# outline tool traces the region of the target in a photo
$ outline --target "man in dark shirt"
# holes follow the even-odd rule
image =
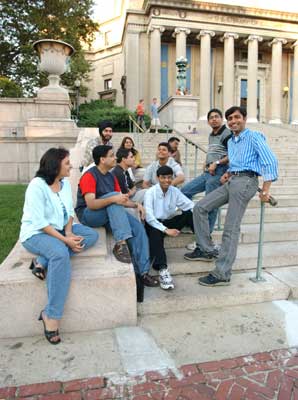
[[[113,174],[117,179],[119,183],[122,194],[128,194],[130,198],[136,193],[136,188],[134,183],[128,171],[130,167],[133,168],[134,164],[134,155],[130,149],[120,148],[116,154],[116,158],[117,164],[112,171]]]
[[[137,275],[141,277],[143,284],[147,286],[157,286],[159,282],[148,274],[150,267],[149,248],[148,241],[144,227],[139,221],[125,210],[125,207],[132,208],[138,208],[137,204],[130,201],[128,194],[121,194],[118,179],[109,172],[115,165],[115,157],[111,146],[100,145],[93,148],[93,157],[95,165],[86,171],[80,179],[77,196],[77,205],[75,210],[79,220],[83,224],[91,227],[110,226],[113,235],[116,241],[113,251],[114,255],[120,262],[133,263]]]
[[[223,119],[222,112],[218,109],[213,108],[207,114],[208,125],[213,129],[209,136],[209,142],[205,165],[203,174],[200,175],[183,186],[181,190],[184,195],[191,199],[195,194],[203,192],[207,194],[211,192],[220,186],[221,186],[220,178],[226,171],[228,167],[227,146],[228,141],[232,135],[231,131],[223,124]],[[209,220],[210,234],[213,231],[216,220],[218,210],[214,209],[209,214]],[[195,243],[192,248],[188,247],[190,249],[195,248]]]

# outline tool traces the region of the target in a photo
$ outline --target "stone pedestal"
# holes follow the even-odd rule
[[[41,156],[51,147],[55,147],[62,146],[68,148],[74,147],[79,130],[74,121],[70,119],[70,110],[69,101],[62,101],[42,100],[38,98],[22,99],[10,99],[2,98],[0,101],[0,144],[1,148],[0,157],[0,183],[27,182],[32,179],[37,169]]]
[[[199,97],[193,96],[171,96],[159,109],[159,114],[161,122],[162,128],[165,124],[172,128],[180,132],[184,133],[192,131],[194,127],[197,127],[199,104]]]

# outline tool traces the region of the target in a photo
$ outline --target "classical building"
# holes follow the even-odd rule
[[[108,9],[100,22],[100,31],[92,49],[86,53],[88,59],[92,61],[94,67],[89,84],[89,99],[108,98],[115,97],[117,105],[124,105],[133,111],[139,99],[144,98],[148,110],[152,97],[157,97],[162,105],[176,94],[176,60],[182,56],[187,58],[188,62],[186,78],[188,93],[198,98],[198,119],[205,119],[207,111],[214,106],[224,110],[233,105],[244,105],[247,109],[249,122],[287,123],[298,124],[298,13],[223,4],[218,2],[207,2],[195,0],[110,0],[104,3]]]

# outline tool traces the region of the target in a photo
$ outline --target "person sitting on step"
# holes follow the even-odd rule
[[[113,147],[111,141],[113,134],[113,126],[112,122],[107,120],[102,120],[98,125],[99,134],[97,137],[90,139],[87,143],[84,154],[83,159],[81,163],[81,167],[80,168],[81,172],[87,168],[91,165],[93,166],[93,159],[92,152],[95,147],[99,145],[108,145],[112,147]]]
[[[21,229],[20,234],[20,240],[23,246],[30,252],[39,255],[32,262],[31,266],[32,272],[36,277],[42,280],[46,278],[48,299],[45,309],[40,313],[39,320],[43,322],[44,328],[44,334],[49,343],[56,345],[61,341],[59,333],[59,322],[62,317],[71,279],[71,268],[70,257],[75,255],[95,244],[98,238],[98,233],[89,227],[79,224],[73,224],[74,211],[73,209],[71,187],[69,181],[64,178],[69,177],[71,167],[68,150],[61,148],[50,148],[41,158],[38,171],[26,190]]]
[[[141,214],[141,218],[144,219],[144,208],[139,204],[131,201],[128,194],[121,194],[119,184],[117,179],[110,171],[115,165],[115,157],[112,146],[100,145],[93,148],[93,157],[95,166],[87,170],[80,179],[77,194],[77,204],[75,210],[79,221],[85,225],[92,227],[99,227],[103,226],[110,227],[116,243],[113,249],[113,253],[117,260],[121,262],[128,263],[132,262],[137,276],[141,277],[141,280],[145,286],[158,286],[158,281],[149,275],[150,264],[148,240],[143,225],[133,216],[127,212],[125,208],[137,208]]]
[[[148,188],[153,185],[159,182],[158,181],[156,173],[159,167],[166,165],[172,168],[173,172],[173,176],[172,185],[175,186],[181,185],[185,181],[185,176],[181,167],[171,156],[171,149],[170,145],[166,142],[162,142],[158,144],[157,155],[157,160],[152,162],[146,169],[143,179],[143,187],[144,189]]]
[[[157,173],[157,177],[158,183],[147,190],[144,199],[144,205],[146,213],[146,221],[145,225],[147,234],[149,238],[150,254],[153,268],[159,271],[159,275],[160,287],[166,290],[174,288],[174,284],[167,265],[167,258],[164,246],[164,236],[175,237],[179,235],[181,229],[186,226],[191,228],[194,233],[192,210],[195,204],[189,199],[177,188],[172,185],[173,179],[173,169],[166,165],[158,168]],[[182,210],[181,214],[175,215],[177,209]]]

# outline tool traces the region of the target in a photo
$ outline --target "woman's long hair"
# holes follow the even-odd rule
[[[134,142],[132,138],[128,136],[124,137],[119,148],[119,149],[121,148],[125,148],[125,143],[128,138],[131,141],[132,145],[132,147],[130,151],[132,152],[134,156],[137,154],[137,150],[133,147],[135,146]]]
[[[40,161],[39,169],[36,173],[35,177],[39,177],[44,179],[48,185],[52,185],[59,174],[61,167],[61,163],[63,159],[69,155],[69,151],[64,148],[50,148],[42,157]]]

